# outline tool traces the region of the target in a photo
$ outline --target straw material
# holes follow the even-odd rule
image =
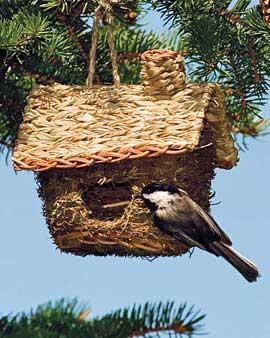
[[[230,131],[224,108],[224,100],[222,92],[218,86],[213,84],[183,84],[184,72],[179,72],[179,76],[175,76],[176,71],[183,67],[177,53],[167,51],[163,57],[159,56],[155,64],[152,60],[154,56],[150,55],[150,61],[145,61],[142,68],[142,76],[144,85],[123,85],[118,88],[111,86],[96,86],[89,88],[82,86],[69,86],[58,84],[36,87],[30,95],[16,145],[13,157],[15,170],[26,169],[37,171],[44,171],[54,168],[80,168],[89,166],[99,163],[112,163],[135,158],[160,156],[164,154],[175,155],[197,150],[204,124],[204,119],[208,118],[213,127],[217,147],[216,162],[218,167],[231,168],[237,160],[237,153],[230,135]],[[162,69],[162,75],[157,69]]]
[[[103,164],[86,168],[73,170],[55,170],[38,173],[37,178],[40,186],[39,191],[40,196],[44,202],[44,211],[52,237],[60,250],[82,256],[92,254],[98,255],[137,256],[145,256],[149,257],[181,255],[187,251],[188,247],[163,233],[153,225],[148,209],[145,208],[141,199],[137,197],[144,185],[151,181],[174,182],[187,191],[205,210],[209,210],[209,202],[210,186],[214,173],[212,164],[215,150],[213,146],[209,146],[198,151],[180,156],[166,156],[151,159],[147,158],[124,161],[117,164]],[[207,134],[202,144],[211,144],[211,132]],[[125,188],[130,189],[130,196],[125,192]],[[129,202],[122,207],[120,201]],[[114,204],[121,206],[117,207],[110,207]]]
[[[89,52],[89,56],[88,75],[86,80],[86,84],[89,88],[93,86],[94,77],[95,73],[96,55],[98,40],[99,27],[101,19],[107,22],[108,26],[108,30],[107,41],[111,52],[112,68],[112,74],[115,86],[119,87],[120,83],[120,79],[117,60],[117,53],[115,49],[114,37],[113,28],[112,22],[113,22],[112,10],[111,6],[110,1],[103,0],[105,1],[100,2],[98,7],[96,8],[93,22],[93,26],[91,36],[91,47]]]
[[[186,84],[183,61],[178,53],[170,51],[149,51],[142,55],[142,85],[100,86],[95,85],[91,88],[83,86],[69,86],[57,84],[36,87],[30,95],[13,156],[14,167],[18,170],[25,169],[36,171],[39,185],[39,193],[44,203],[44,211],[51,235],[60,250],[79,255],[104,255],[108,254],[151,257],[179,255],[189,250],[187,246],[162,233],[153,225],[148,211],[137,196],[143,186],[151,181],[173,182],[183,189],[206,210],[209,210],[209,201],[211,181],[214,175],[214,167],[230,168],[237,162],[237,152],[234,146],[225,112],[223,92],[217,84]]]

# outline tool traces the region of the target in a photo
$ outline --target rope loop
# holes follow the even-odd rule
[[[91,43],[91,47],[89,55],[89,59],[88,74],[86,81],[86,85],[89,87],[93,87],[94,78],[95,74],[96,58],[96,54],[98,39],[99,28],[101,19],[104,19],[108,25],[108,34],[107,39],[108,45],[110,49],[111,54],[112,68],[113,81],[115,86],[118,87],[120,86],[120,79],[117,61],[117,53],[115,47],[114,35],[113,30],[112,24],[113,22],[112,7],[111,3],[117,3],[119,0],[100,0],[98,6],[95,11],[95,17],[94,15],[92,34]]]

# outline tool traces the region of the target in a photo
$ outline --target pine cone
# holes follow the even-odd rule
[[[264,20],[269,27],[270,27],[270,0],[260,0],[261,9],[262,15],[264,19]]]

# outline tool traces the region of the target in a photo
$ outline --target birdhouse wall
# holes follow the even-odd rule
[[[125,255],[136,256],[165,256],[180,255],[188,250],[187,246],[162,233],[153,225],[148,211],[138,195],[144,185],[150,182],[174,182],[189,193],[192,198],[202,206],[205,210],[209,210],[209,200],[211,181],[214,175],[213,163],[215,154],[215,150],[212,141],[211,129],[206,127],[202,136],[200,146],[206,146],[196,151],[178,156],[165,156],[154,158],[144,158],[131,160],[113,164],[102,164],[80,169],[52,170],[37,174],[39,185],[39,193],[44,202],[44,211],[52,237],[60,250],[79,255],[86,255],[90,254],[101,255],[113,254],[121,256]]]

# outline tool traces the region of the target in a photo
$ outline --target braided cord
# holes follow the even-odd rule
[[[114,36],[112,24],[113,20],[112,9],[110,4],[111,0],[103,0],[97,8],[95,14],[93,24],[91,43],[91,48],[89,54],[89,58],[88,75],[86,81],[86,85],[89,87],[93,87],[94,78],[95,74],[96,58],[96,54],[98,39],[99,27],[101,19],[105,17],[108,24],[108,35],[107,39],[109,47],[111,52],[112,68],[112,72],[114,84],[118,88],[120,84],[120,79],[118,66],[117,61],[117,53],[115,47]]]

